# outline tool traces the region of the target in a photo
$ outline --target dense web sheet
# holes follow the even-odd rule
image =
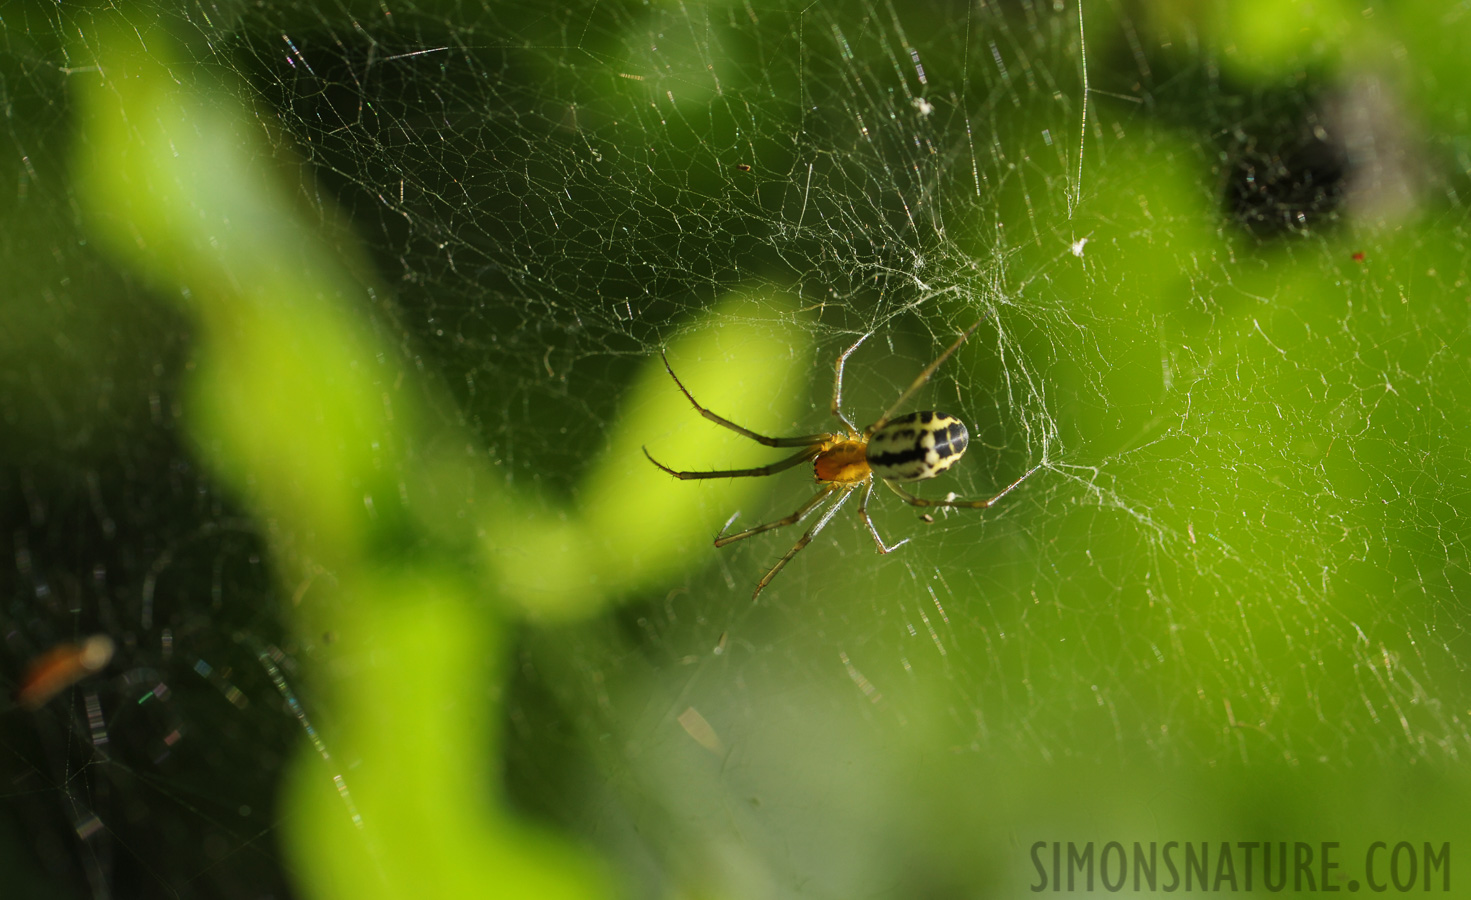
[[[302,6],[190,7],[165,17],[192,78],[227,84],[251,105],[259,167],[299,169],[297,205],[333,235],[364,286],[355,313],[423,389],[428,418],[467,441],[535,516],[589,516],[639,536],[678,504],[699,522],[677,567],[655,583],[609,592],[607,609],[583,623],[529,626],[520,636],[506,710],[507,791],[530,814],[573,826],[649,881],[714,872],[734,894],[817,878],[834,897],[906,871],[924,819],[965,822],[925,760],[962,756],[986,766],[1451,763],[1468,752],[1461,589],[1466,586],[1465,142],[1439,130],[1441,109],[1386,63],[1303,66],[1286,85],[1214,53],[1209,38],[1145,10],[1026,4],[914,10],[864,5],[382,7],[351,12]],[[17,684],[31,655],[97,631],[119,636],[115,663],[29,718],[7,712],[11,829],[38,828],[45,871],[75,869],[74,891],[100,897],[163,884],[178,896],[217,896],[275,853],[277,780],[295,741],[308,741],[338,778],[348,819],[353,760],[335,757],[329,703],[312,692],[309,662],[335,635],[292,631],[292,609],[343,573],[268,558],[296,542],[210,478],[180,423],[197,349],[189,318],[147,299],[158,285],[113,267],[84,241],[67,180],[70,84],[95,77],[92,15],[47,8],[24,29],[7,16],[6,90],[28,117],[11,123],[16,219],[0,250],[27,310],[4,370],[9,532],[7,672]],[[872,335],[847,364],[846,412],[863,426],[883,411],[926,363],[975,320],[982,326],[910,405],[958,414],[971,428],[967,459],[921,494],[983,499],[1034,465],[1042,468],[990,511],[917,511],[878,490],[874,520],[898,552],[883,557],[847,510],[752,605],[751,586],[800,534],[790,528],[717,551],[708,542],[735,512],[744,526],[786,515],[812,493],[805,469],[737,487],[666,485],[612,510],[590,484],[613,449],[642,444],[681,470],[760,464],[779,457],[725,436],[682,404],[657,359],[663,348],[697,399],[763,434],[826,431],[833,359],[862,335]],[[986,882],[1019,863],[996,851],[972,868],[939,866],[935,888]],[[636,405],[661,396],[680,412],[647,433],[625,434]],[[203,831],[198,858],[162,859],[147,847]],[[885,847],[861,867],[836,863],[842,843]],[[814,823],[848,818],[878,823],[817,836]]]

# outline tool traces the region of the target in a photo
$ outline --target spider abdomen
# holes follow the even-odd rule
[[[909,482],[930,479],[944,472],[960,459],[968,445],[968,430],[958,418],[935,411],[922,411],[894,418],[873,433],[869,438],[866,457],[875,477],[888,481]]]

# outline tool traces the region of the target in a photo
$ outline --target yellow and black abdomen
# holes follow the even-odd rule
[[[922,411],[894,418],[870,436],[866,452],[868,463],[876,477],[887,481],[909,482],[929,479],[941,474],[959,460],[968,446],[968,430],[958,418],[935,411]]]

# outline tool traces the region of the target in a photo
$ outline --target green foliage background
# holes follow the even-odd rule
[[[11,709],[3,735],[14,768],[5,865],[19,883],[76,891],[219,896],[251,886],[309,896],[1017,896],[1031,880],[1032,841],[1340,841],[1349,860],[1373,840],[1464,843],[1470,797],[1463,591],[1467,586],[1467,118],[1467,24],[1438,5],[1158,4],[1084,6],[1090,119],[1079,164],[1083,62],[1077,8],[658,7],[378,9],[16,7],[4,22],[10,184],[2,203],[5,514],[16,543],[7,672],[53,641],[106,629],[123,647],[98,690],[116,743],[104,750],[75,692],[30,719]],[[1008,384],[975,446],[975,497],[1039,461],[1045,467],[997,512],[916,535],[917,567],[814,546],[756,607],[746,597],[771,548],[718,559],[707,539],[730,509],[789,510],[793,494],[761,482],[675,483],[642,459],[753,461],[767,458],[698,422],[657,362],[661,345],[703,403],[759,430],[810,430],[823,411],[827,360],[869,324],[894,325],[870,365],[889,386],[982,314],[995,336],[954,363],[960,385]],[[1385,93],[1407,146],[1411,203],[1394,208],[1322,199],[1232,211],[1222,197],[1247,160],[1261,178],[1287,168],[1330,97]],[[938,85],[976,79],[930,131],[885,126],[882,113],[925,116],[898,48],[913,46]],[[425,69],[385,68],[391,89],[356,82],[352,43],[446,50]],[[897,169],[921,132],[940,160],[920,204]],[[899,247],[897,223],[939,207],[946,226]],[[458,154],[476,180],[435,180],[434,159]],[[172,705],[141,691],[153,676],[174,685]],[[822,224],[782,233],[775,209]],[[158,754],[171,725],[185,742],[166,765]],[[922,278],[900,270],[913,251],[931,254]],[[811,157],[831,162],[813,198]],[[95,811],[103,838],[70,827]]]

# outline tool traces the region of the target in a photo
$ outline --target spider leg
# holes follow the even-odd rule
[[[831,504],[818,520],[797,542],[763,577],[757,585],[752,596],[754,602],[762,591],[794,556],[808,545],[816,534],[821,531],[852,494],[852,490],[845,490]]]
[[[983,500],[932,500],[911,494],[889,481],[883,482],[907,503],[917,507],[945,507],[979,509],[985,509],[995,504],[1042,467],[1040,463],[1030,469],[989,499]]]
[[[821,444],[807,447],[798,453],[788,458],[766,466],[744,469],[705,471],[681,471],[672,469],[653,458],[646,448],[642,448],[648,460],[661,470],[682,480],[690,480],[735,477],[756,477],[770,475],[791,468],[816,457],[821,449]]]
[[[824,487],[792,514],[781,519],[766,523],[732,535],[718,535],[713,545],[719,548],[751,536],[799,522],[831,495],[834,488],[829,485]]]
[[[908,537],[891,546],[887,546],[879,534],[867,511],[867,506],[873,490],[873,481],[869,480],[860,503],[858,511],[859,516],[870,532],[876,543],[879,555],[886,554],[897,549],[909,541]]]
[[[845,363],[849,356],[871,336],[873,332],[869,332],[861,337],[844,351],[838,358],[835,364],[836,375],[831,410],[833,415],[841,421],[848,429],[851,435],[860,434],[859,430],[845,415],[842,411],[842,397],[841,392]]]
[[[665,353],[661,349],[661,357],[669,374],[683,394],[701,415],[711,421],[767,446],[778,447],[787,447],[806,446],[819,443],[829,439],[830,435],[822,434],[782,438],[775,438],[762,435],[738,425],[712,412],[699,404],[674,373]]]
[[[865,430],[865,434],[871,435],[887,424],[897,410],[907,401],[928,381],[933,374],[978,328],[984,320],[984,316],[967,329],[956,341],[928,366],[924,369],[886,412]]]

